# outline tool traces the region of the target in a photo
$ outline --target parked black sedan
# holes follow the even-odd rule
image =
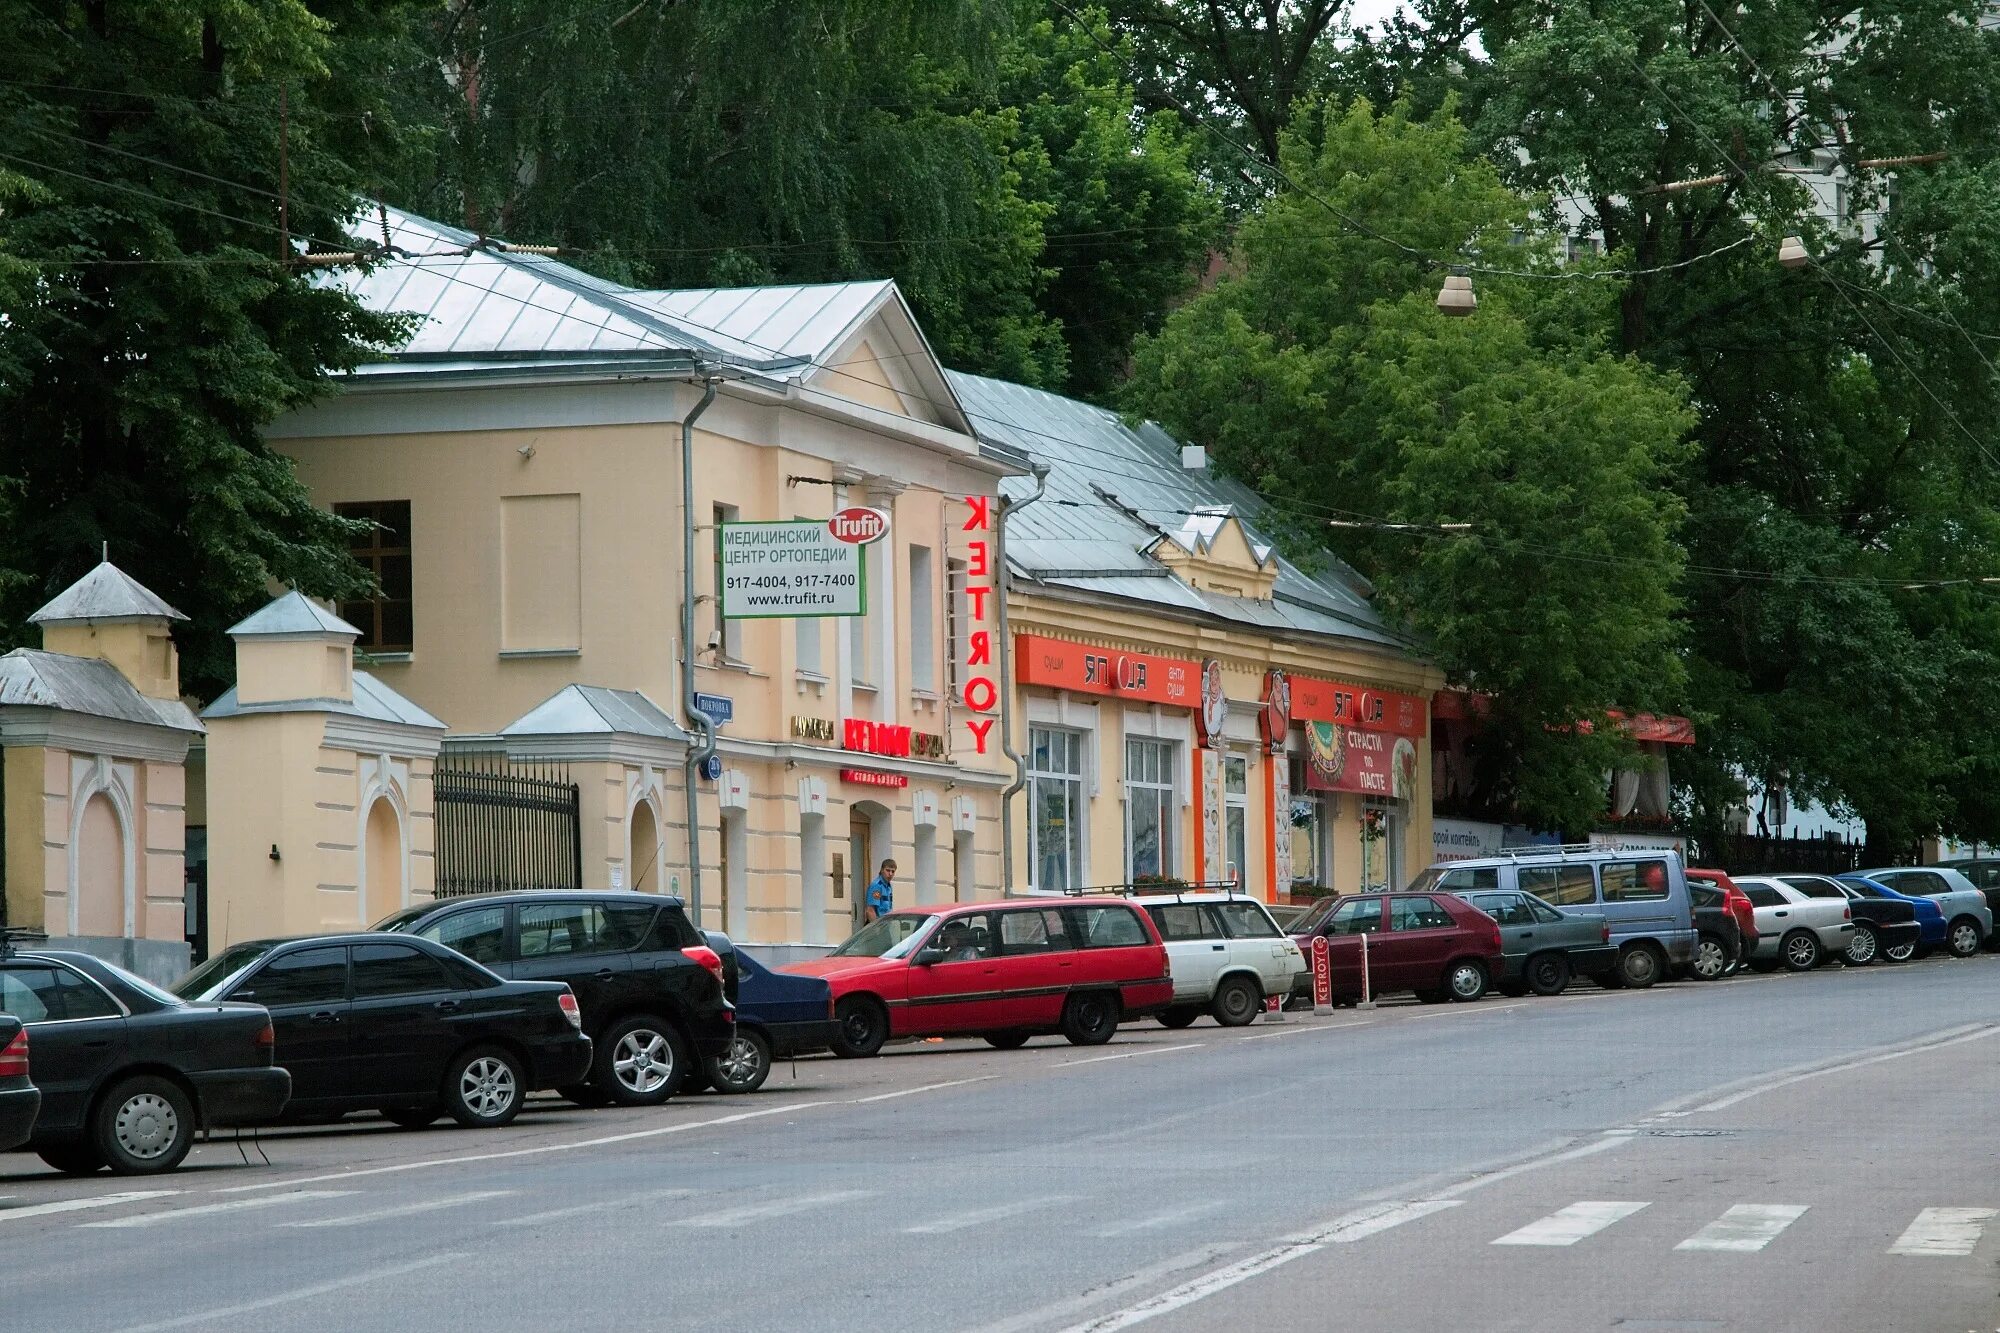
[[[200,1130],[255,1122],[278,1114],[290,1093],[291,1077],[274,1063],[272,1015],[253,1004],[188,1003],[105,961],[73,951],[12,952],[0,960],[0,1011],[23,1022],[29,1039],[32,1072],[43,1102],[28,1146],[57,1170],[86,1175],[108,1166],[117,1175],[171,1171],[185,1158]]]
[[[1837,894],[1847,899],[1855,927],[1843,955],[1845,963],[1858,966],[1891,959],[1888,951],[1895,950],[1905,958],[1919,941],[1920,927],[1915,919],[1916,906],[1910,902],[1872,896],[1851,884],[1822,875],[1799,874],[1777,876],[1782,882],[1813,897],[1830,898]]]
[[[0,1151],[9,1151],[29,1141],[39,1112],[41,1096],[30,1077],[29,1040],[23,1025],[10,1015],[0,1014]]]
[[[422,1127],[447,1114],[467,1127],[498,1127],[515,1119],[528,1092],[577,1082],[590,1067],[592,1045],[581,1031],[580,1010],[568,987],[559,983],[508,981],[451,950],[420,937],[357,934],[249,942],[228,947],[176,983],[173,990],[189,999],[254,1001],[270,1010],[280,1057],[292,1074],[292,1097],[284,1118],[309,1119],[374,1108],[399,1126]]]

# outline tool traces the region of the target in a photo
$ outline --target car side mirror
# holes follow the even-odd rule
[[[948,956],[946,950],[937,946],[928,946],[917,951],[913,958],[913,962],[919,966],[930,966],[945,961]]]

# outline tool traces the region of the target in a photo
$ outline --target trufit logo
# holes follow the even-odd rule
[[[836,512],[828,521],[827,528],[836,540],[855,545],[867,545],[879,540],[888,533],[889,517],[884,511],[868,507],[852,506]]]

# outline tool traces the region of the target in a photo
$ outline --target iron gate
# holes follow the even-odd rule
[[[582,887],[579,787],[564,767],[553,765],[517,765],[498,755],[441,756],[434,777],[437,850],[435,892],[440,897],[518,890],[575,890]]]

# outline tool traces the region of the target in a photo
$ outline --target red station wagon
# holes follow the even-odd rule
[[[1483,912],[1450,893],[1385,892],[1323,899],[1290,928],[1310,964],[1315,936],[1327,937],[1334,1001],[1351,1003],[1362,998],[1362,936],[1368,936],[1368,979],[1371,998],[1386,992],[1411,991],[1423,1002],[1481,999],[1500,964],[1503,944],[1500,926]],[[1293,993],[1312,996],[1310,969]]]
[[[1043,900],[899,909],[867,925],[827,957],[782,967],[784,972],[823,977],[831,984],[839,1030],[835,1053],[844,1057],[874,1056],[889,1038],[977,1035],[999,1049],[1018,1048],[1034,1035],[1060,1033],[1076,1045],[1109,1042],[1121,1021],[1154,1016],[1172,1003],[1172,986],[1165,947],[1147,914],[1122,901],[1058,903]]]

